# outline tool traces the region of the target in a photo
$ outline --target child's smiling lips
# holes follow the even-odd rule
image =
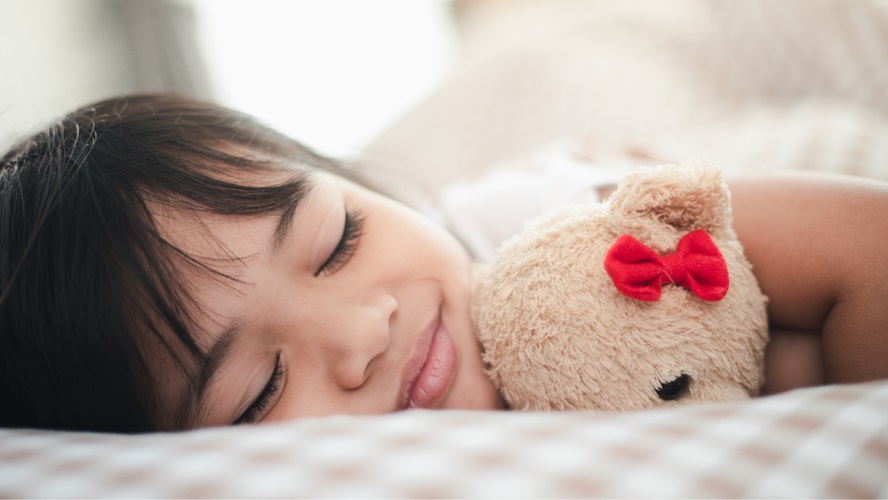
[[[454,341],[442,323],[440,313],[423,331],[403,372],[401,398],[397,409],[424,408],[433,407],[447,392],[453,380],[455,374],[457,358]]]

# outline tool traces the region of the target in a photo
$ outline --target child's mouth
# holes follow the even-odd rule
[[[432,408],[446,395],[455,375],[457,356],[454,342],[448,330],[444,326],[439,320],[436,325],[431,339],[431,343],[426,353],[420,370],[411,381],[407,393],[406,408]]]

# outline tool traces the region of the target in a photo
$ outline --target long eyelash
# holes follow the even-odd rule
[[[334,250],[328,258],[315,273],[315,276],[332,272],[347,261],[354,253],[359,239],[362,234],[365,216],[359,212],[347,210],[342,235]]]
[[[280,361],[280,353],[278,353],[275,362],[275,367],[268,381],[260,394],[250,406],[234,423],[234,425],[248,424],[255,422],[280,388],[280,383],[286,370],[285,370]]]

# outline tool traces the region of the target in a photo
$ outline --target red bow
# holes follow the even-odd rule
[[[697,230],[686,235],[679,241],[676,252],[662,257],[627,233],[619,237],[609,250],[605,258],[605,269],[619,291],[626,296],[645,301],[655,301],[660,299],[662,284],[674,284],[686,288],[702,299],[708,301],[719,301],[726,295],[730,283],[725,259],[708,234],[702,230]]]

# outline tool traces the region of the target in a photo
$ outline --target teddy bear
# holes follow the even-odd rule
[[[473,269],[471,312],[490,379],[513,410],[632,410],[705,402],[741,400],[755,396],[763,383],[764,353],[768,332],[766,301],[732,225],[730,194],[720,170],[704,162],[688,160],[679,163],[635,169],[622,180],[613,194],[604,203],[570,204],[528,222],[520,233],[500,245],[491,264],[479,264]]]

